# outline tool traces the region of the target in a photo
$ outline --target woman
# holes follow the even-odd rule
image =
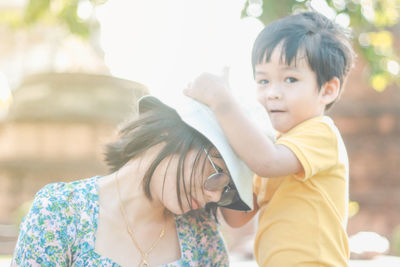
[[[46,186],[38,192],[28,214],[23,221],[14,254],[12,266],[221,266],[228,265],[227,253],[215,223],[215,212],[217,205],[240,210],[250,210],[252,206],[252,172],[235,156],[211,112],[204,106],[190,99],[184,98],[173,105],[168,106],[154,97],[148,96],[139,100],[139,116],[121,130],[119,139],[114,143],[108,145],[106,151],[106,160],[113,173],[102,177],[95,177],[70,183],[55,183]]]

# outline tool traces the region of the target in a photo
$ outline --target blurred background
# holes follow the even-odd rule
[[[136,111],[135,101],[142,95],[151,93],[161,97],[175,97],[195,75],[205,71],[219,73],[223,67],[229,67],[231,87],[235,95],[245,102],[253,98],[255,85],[253,81],[250,58],[252,44],[259,31],[269,22],[293,12],[312,9],[322,13],[352,32],[353,44],[358,56],[341,99],[330,112],[342,134],[348,149],[350,164],[350,218],[348,228],[350,239],[352,266],[400,266],[400,262],[396,256],[400,256],[400,28],[400,0],[282,0],[278,1],[258,0],[124,0],[0,0],[0,259],[8,263],[18,234],[18,224],[27,211],[35,193],[48,182],[71,181],[108,172],[102,158],[103,145],[114,139],[118,124]],[[222,224],[222,230],[234,261],[238,266],[245,262],[251,263],[254,222],[241,229],[234,230]]]

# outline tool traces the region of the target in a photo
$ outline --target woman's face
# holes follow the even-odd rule
[[[154,185],[155,192],[154,190],[155,195],[169,211],[175,214],[182,214],[205,206],[209,202],[217,202],[220,200],[223,189],[212,191],[206,190],[204,187],[204,181],[212,174],[216,172],[207,156],[205,151],[200,151],[199,155],[197,150],[192,150],[187,153],[183,166],[184,176],[180,181],[179,193],[182,204],[182,210],[180,207],[177,194],[177,168],[179,160],[179,155],[174,155],[165,159],[157,169],[161,169],[159,174],[165,173],[165,179],[164,188],[163,185],[164,175],[154,175],[153,178],[159,177],[157,184]],[[228,173],[225,163],[215,148],[214,148],[209,151],[210,158],[216,167],[226,173]],[[195,165],[196,158],[198,156],[200,157]]]

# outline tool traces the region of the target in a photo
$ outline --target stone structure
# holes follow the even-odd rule
[[[136,100],[141,96],[148,93],[147,89],[141,84],[104,75],[99,75],[76,73],[46,73],[27,77],[24,82],[14,93],[13,102],[7,120],[0,122],[0,224],[6,225],[15,224],[21,217],[19,209],[25,202],[30,201],[41,187],[48,183],[59,181],[69,181],[106,173],[107,169],[102,160],[102,153],[104,145],[114,137],[117,125],[128,117],[133,116],[136,110]],[[16,231],[9,227],[0,227],[0,253],[11,253],[15,242]]]

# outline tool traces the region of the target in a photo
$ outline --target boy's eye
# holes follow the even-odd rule
[[[296,80],[298,79],[291,77],[289,77],[285,79],[285,82],[288,83],[293,83],[299,80]]]
[[[258,84],[263,85],[270,83],[269,82],[269,81],[265,79],[261,79],[257,81]]]

